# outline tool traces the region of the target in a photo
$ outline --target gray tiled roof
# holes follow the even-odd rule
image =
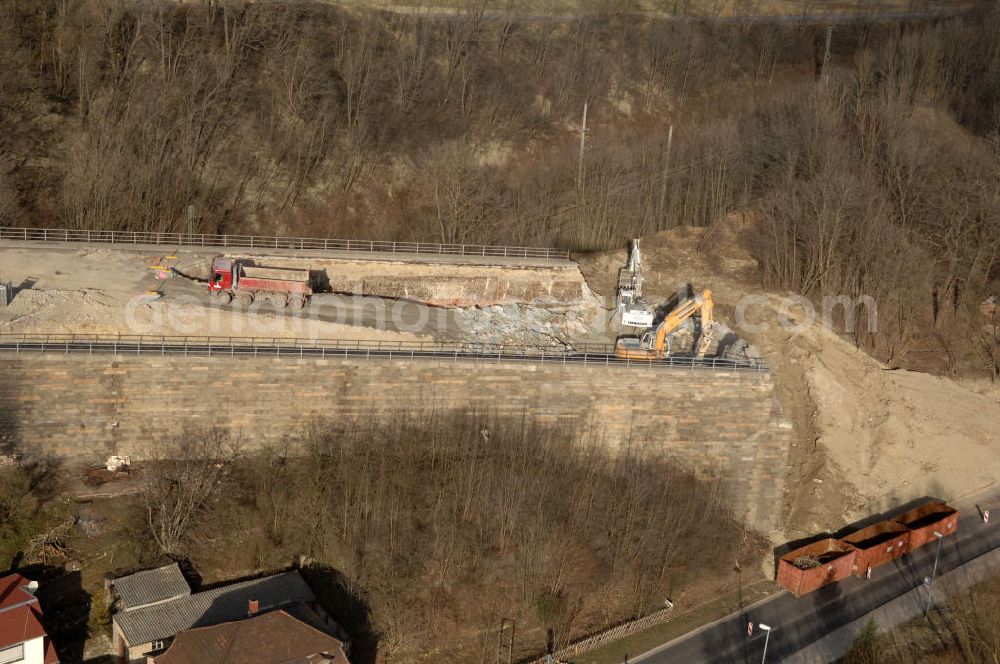
[[[193,594],[170,601],[117,613],[112,617],[128,644],[132,646],[169,638],[181,631],[195,627],[212,625],[247,617],[249,600],[257,600],[261,612],[299,602],[315,602],[315,596],[298,572],[293,571],[267,577],[241,582]]]
[[[118,578],[113,581],[114,588],[121,599],[124,609],[134,609],[139,607],[185,596],[190,594],[190,588],[179,568],[178,563],[174,563],[154,569],[146,570]]]

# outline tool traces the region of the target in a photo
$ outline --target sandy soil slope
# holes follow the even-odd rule
[[[805,357],[807,385],[817,407],[816,424],[821,442],[847,479],[857,486],[866,512],[877,511],[925,494],[955,500],[995,483],[1000,476],[1000,394],[994,389],[958,383],[952,380],[910,371],[890,371],[838,339],[832,340],[823,334],[807,334],[798,342],[808,351]]]
[[[742,246],[738,236],[748,228],[742,217],[734,214],[712,229],[678,229],[643,239],[647,300],[654,302],[672,296],[680,286],[714,290],[717,318],[753,342],[773,368],[784,415],[792,422],[797,437],[790,458],[787,495],[783,509],[784,531],[770,534],[777,542],[835,528],[862,517],[928,494],[952,501],[995,483],[1000,473],[1000,389],[984,385],[966,384],[921,373],[889,370],[819,323],[792,330],[779,323],[785,301],[782,294],[761,291],[753,259]],[[614,269],[625,262],[625,249],[582,259],[582,269],[594,291],[610,299],[614,288]],[[768,324],[763,331],[750,331],[735,324],[736,304],[750,295],[758,298],[746,311],[749,321]],[[785,312],[792,324],[803,322],[794,307]]]

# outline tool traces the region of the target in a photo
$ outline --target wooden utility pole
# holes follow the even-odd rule
[[[666,198],[668,177],[672,144],[673,128],[673,124],[670,124],[668,132],[668,137],[662,181],[658,207],[657,212],[658,216],[662,216]]]
[[[588,105],[586,101],[584,104],[580,134],[579,160],[578,169],[577,188],[582,190],[584,178],[584,157],[586,141]]]
[[[829,75],[828,70],[832,38],[833,26],[829,25],[827,28],[825,50],[823,60],[820,80],[825,85],[828,81]]]

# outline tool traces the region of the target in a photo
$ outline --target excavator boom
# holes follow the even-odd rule
[[[627,264],[619,270],[619,275],[617,297],[617,303],[623,325],[644,328],[650,326],[653,321],[653,312],[646,304],[642,298],[642,287],[643,283],[642,264],[639,239],[634,239],[631,244]]]

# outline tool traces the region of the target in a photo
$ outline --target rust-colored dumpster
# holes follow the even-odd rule
[[[936,540],[934,533],[936,531],[945,536],[953,534],[957,531],[958,510],[940,501],[929,501],[893,519],[895,521],[905,526],[911,531],[909,548],[912,550]]]
[[[888,520],[877,523],[844,537],[841,541],[846,542],[858,550],[854,565],[854,573],[859,576],[867,576],[868,570],[889,562],[906,554],[910,549],[911,532],[906,526],[893,520]]]
[[[829,537],[787,553],[779,559],[777,578],[779,584],[798,596],[810,592],[830,583],[838,581],[851,575],[857,552],[853,546]]]

